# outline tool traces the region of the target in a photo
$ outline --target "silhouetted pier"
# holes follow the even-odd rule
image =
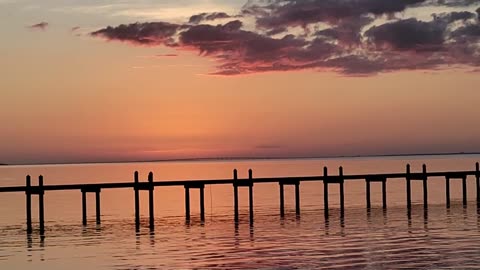
[[[239,222],[239,200],[238,187],[245,187],[249,188],[249,220],[253,223],[254,213],[253,188],[255,184],[264,183],[279,183],[279,208],[281,217],[285,216],[284,185],[293,185],[295,189],[295,213],[300,216],[300,182],[323,181],[324,187],[324,208],[325,218],[329,217],[329,184],[339,184],[340,213],[343,218],[345,206],[344,181],[364,180],[366,184],[366,208],[371,209],[371,183],[382,183],[382,208],[387,209],[387,180],[392,179],[406,179],[406,205],[408,210],[412,208],[411,189],[411,181],[423,181],[423,208],[428,209],[428,187],[427,182],[430,177],[444,177],[446,185],[445,189],[446,201],[446,207],[450,208],[450,180],[462,180],[463,205],[467,206],[467,176],[474,176],[476,180],[476,201],[480,206],[480,166],[477,162],[474,171],[468,171],[427,172],[427,166],[423,165],[421,173],[412,173],[408,164],[404,173],[345,175],[341,166],[337,175],[329,175],[327,167],[324,167],[323,176],[282,177],[264,178],[254,178],[252,169],[248,170],[248,178],[239,180],[236,168],[233,172],[233,178],[227,179],[176,181],[155,181],[153,173],[149,172],[147,181],[140,181],[138,172],[135,172],[133,182],[54,185],[44,185],[43,176],[38,176],[38,186],[32,185],[31,176],[26,176],[26,186],[0,187],[0,193],[7,192],[26,192],[26,218],[27,232],[32,234],[32,196],[38,196],[39,222],[39,230],[42,235],[45,231],[44,220],[44,197],[46,191],[79,190],[82,194],[82,224],[87,225],[87,193],[94,193],[96,204],[96,223],[100,224],[101,220],[100,195],[102,189],[132,188],[134,192],[135,216],[135,223],[137,230],[140,226],[140,191],[148,191],[149,203],[149,228],[154,230],[154,187],[183,186],[185,190],[185,220],[190,221],[190,189],[199,190],[200,194],[200,219],[205,221],[204,191],[205,185],[233,185],[234,221]]]

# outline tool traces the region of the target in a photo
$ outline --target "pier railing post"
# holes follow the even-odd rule
[[[31,200],[31,177],[32,176],[28,175],[26,177],[26,214],[27,232],[28,234],[32,233],[32,219]]]
[[[153,176],[153,172],[150,172],[148,176],[149,190],[149,225],[150,229],[153,229],[154,227],[154,193]]]
[[[252,169],[249,169],[248,174],[249,172],[249,179],[250,183],[249,188],[249,205],[250,221],[253,222],[254,215],[253,206],[254,201],[253,198],[253,173]]]
[[[136,171],[134,173],[134,195],[135,213],[135,224],[137,229],[139,228],[140,224],[140,211],[139,192],[139,173],[140,172]]]
[[[340,180],[339,178],[340,184],[340,201],[341,215],[343,218],[345,206],[344,199],[345,199],[344,192],[344,183],[343,172],[343,168],[341,165],[339,168],[339,174]]]
[[[43,177],[41,174],[39,177],[39,200],[39,216],[40,230],[40,234],[44,234],[45,229],[44,224],[44,200]]]
[[[233,186],[234,190],[234,218],[235,222],[238,222],[239,220],[239,215],[238,196],[238,186],[236,182],[238,179],[237,169],[234,169],[233,172],[233,178],[234,182]]]
[[[467,176],[465,176],[467,175],[463,176],[462,181],[462,185],[463,201],[463,206],[466,206],[467,204]]]
[[[328,168],[326,167],[324,167],[324,175],[323,179],[324,189],[324,211],[325,217],[328,217],[329,213],[329,209],[328,192],[328,178],[327,180],[328,174]]]
[[[423,180],[423,194],[424,208],[428,208],[428,185],[427,180],[428,180],[426,164],[423,164],[422,168]]]
[[[446,179],[446,207],[449,208],[450,208],[450,178],[447,174]]]
[[[101,222],[101,216],[100,199],[100,194],[101,190],[99,187],[98,190],[95,191],[96,200],[96,224],[100,224]]]
[[[411,175],[410,177],[411,171],[410,164],[407,164],[406,167],[406,184],[407,202],[407,209],[411,210]]]

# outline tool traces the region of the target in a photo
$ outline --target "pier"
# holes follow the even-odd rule
[[[344,181],[365,181],[366,208],[371,209],[371,185],[376,182],[382,185],[382,208],[387,209],[387,183],[389,179],[405,179],[406,195],[406,207],[410,212],[412,205],[412,181],[423,181],[423,208],[428,209],[428,188],[427,181],[432,177],[445,178],[445,189],[446,207],[450,208],[450,181],[457,180],[462,180],[462,202],[465,207],[468,201],[467,194],[467,176],[475,177],[476,202],[480,205],[480,167],[477,161],[475,170],[469,171],[428,172],[426,164],[422,166],[422,172],[411,172],[410,165],[406,165],[405,172],[401,173],[350,175],[344,173],[344,169],[340,167],[337,174],[329,174],[327,166],[323,168],[323,175],[319,176],[255,178],[251,169],[248,172],[248,178],[239,180],[237,169],[233,170],[233,177],[229,179],[215,179],[180,181],[176,180],[170,181],[155,181],[153,173],[149,173],[146,181],[141,181],[138,172],[134,172],[132,182],[55,185],[45,185],[43,175],[38,176],[38,185],[33,185],[31,175],[26,176],[26,182],[25,186],[0,187],[0,193],[11,192],[24,192],[26,196],[26,219],[27,233],[31,234],[33,230],[32,221],[32,197],[38,197],[38,219],[40,235],[45,233],[45,226],[44,196],[49,192],[55,191],[78,190],[82,195],[82,224],[87,226],[87,193],[95,194],[96,223],[101,224],[100,194],[103,189],[133,189],[135,215],[134,219],[137,230],[140,226],[140,191],[148,191],[149,223],[149,228],[154,231],[154,187],[183,186],[185,190],[185,220],[190,221],[190,190],[198,190],[200,195],[200,220],[205,221],[205,209],[204,190],[206,185],[233,185],[233,215],[235,223],[239,221],[239,188],[248,188],[249,219],[252,224],[254,217],[254,211],[253,188],[255,184],[268,183],[279,183],[279,214],[282,218],[285,214],[284,186],[291,185],[295,188],[295,214],[299,216],[301,212],[300,197],[300,186],[302,182],[322,181],[324,188],[324,208],[325,218],[329,217],[329,185],[339,185],[340,214],[343,218],[345,207]]]

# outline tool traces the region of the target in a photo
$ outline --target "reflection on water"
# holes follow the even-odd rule
[[[480,256],[480,209],[473,203],[464,208],[459,200],[449,209],[439,205],[430,206],[426,211],[422,205],[414,205],[410,212],[404,208],[374,208],[368,211],[360,208],[347,209],[343,218],[333,210],[329,218],[325,220],[322,209],[303,211],[300,219],[293,213],[282,218],[278,215],[271,215],[275,209],[267,209],[256,213],[255,223],[249,223],[248,213],[244,213],[239,223],[234,223],[228,216],[217,216],[204,222],[193,220],[187,224],[182,216],[157,220],[153,232],[146,226],[135,232],[135,225],[129,220],[109,220],[101,225],[90,225],[86,227],[56,223],[50,224],[45,238],[36,234],[26,235],[22,227],[14,226],[1,228],[0,261],[3,269],[28,269],[35,263],[35,269],[60,269],[67,264],[73,269],[82,269],[87,266],[97,269],[194,269],[201,268],[216,269],[255,268],[314,268],[337,269],[351,268],[366,269],[445,269],[450,268],[477,269]]]

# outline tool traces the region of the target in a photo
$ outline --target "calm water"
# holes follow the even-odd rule
[[[77,191],[47,191],[45,198],[46,231],[44,239],[35,232],[29,237],[25,231],[25,194],[9,193],[0,194],[0,269],[196,269],[200,268],[215,269],[253,268],[274,269],[480,269],[480,213],[475,202],[475,180],[472,176],[468,181],[469,204],[465,209],[461,204],[461,181],[451,181],[452,207],[446,210],[443,178],[429,178],[429,210],[423,211],[421,182],[412,182],[414,207],[409,219],[405,205],[405,180],[389,180],[387,185],[388,211],[381,210],[381,184],[372,184],[372,203],[374,207],[369,214],[365,208],[365,186],[363,181],[347,182],[345,186],[346,211],[343,220],[339,215],[338,188],[330,186],[331,217],[326,221],[323,214],[323,184],[319,182],[301,183],[301,217],[295,217],[293,187],[286,187],[286,215],[283,220],[279,215],[278,184],[256,184],[254,188],[255,210],[255,223],[250,225],[248,219],[248,189],[240,189],[240,224],[233,223],[233,189],[230,185],[205,187],[206,222],[199,221],[198,191],[191,190],[191,222],[186,224],[184,216],[184,187],[159,188],[155,189],[155,207],[156,225],[154,233],[148,230],[147,193],[141,193],[142,229],[135,233],[133,191],[129,189],[101,191],[102,225],[95,225],[94,196],[88,195],[89,226],[81,227],[81,193]],[[427,163],[429,171],[458,170],[474,170],[476,161],[480,161],[480,156],[432,157],[418,157],[248,161],[222,162],[185,162],[4,167],[0,168],[0,186],[24,185],[26,173],[33,176],[44,175],[46,184],[112,182],[133,182],[133,172],[138,169],[144,181],[149,171],[153,171],[156,180],[224,178],[231,178],[233,168],[239,169],[240,177],[245,177],[249,168],[253,169],[255,177],[321,175],[323,166],[328,166],[333,175],[341,164],[347,174],[391,172],[403,172],[407,162],[412,164],[413,171],[421,171],[421,163]],[[34,196],[33,213],[35,222],[38,211]]]

